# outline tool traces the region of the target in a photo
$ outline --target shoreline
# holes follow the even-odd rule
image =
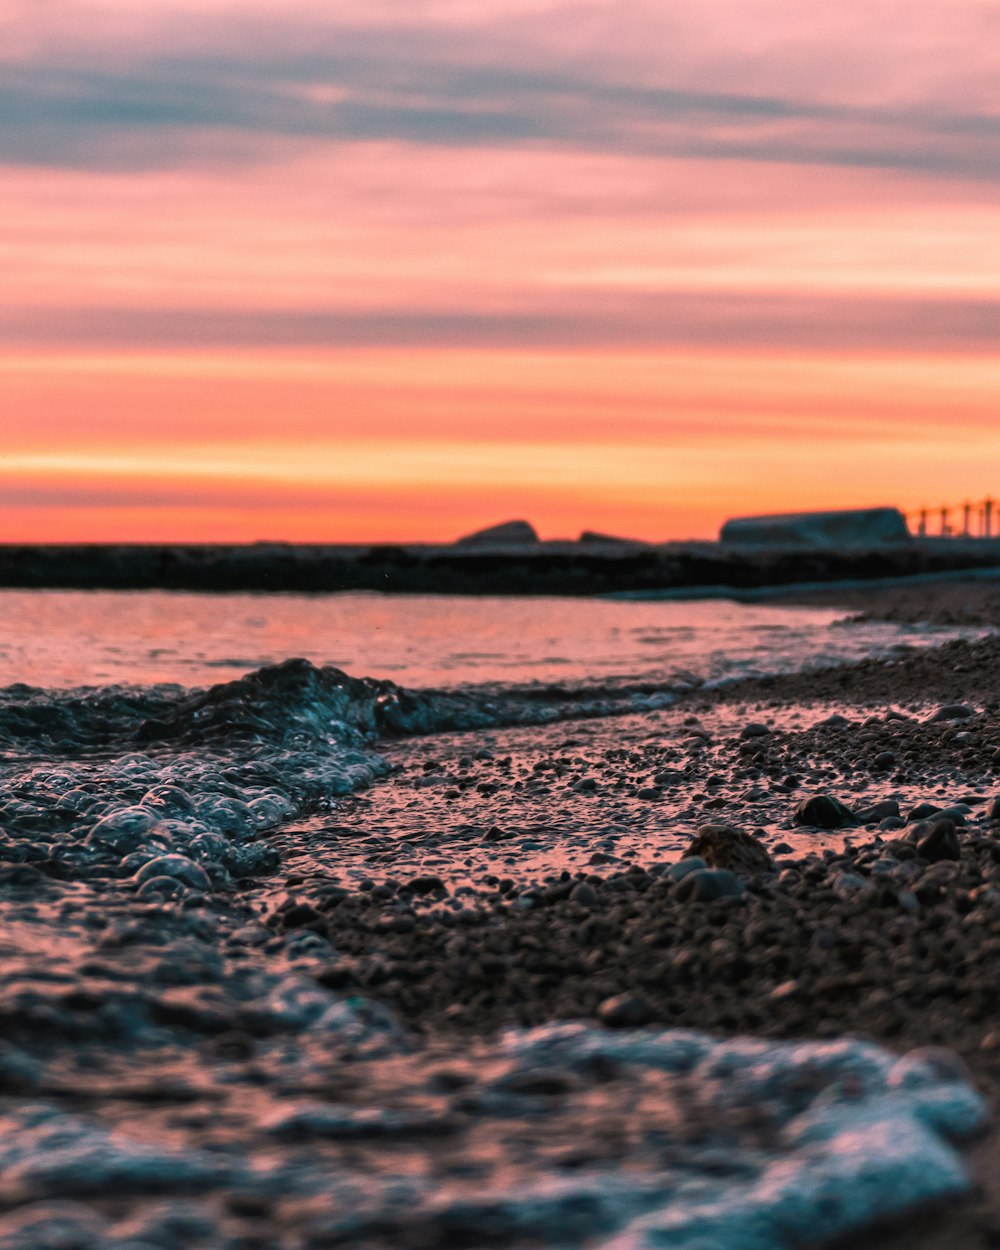
[[[329,593],[346,590],[369,590],[398,594],[427,594],[678,597],[773,597],[785,592],[805,594],[824,584],[891,583],[910,578],[1000,577],[999,539],[917,539],[867,548],[741,547],[712,542],[547,541],[523,544],[377,544],[357,545],[260,543],[256,544],[38,545],[0,544],[0,587],[11,589],[105,589]]]
[[[922,1061],[947,1082],[964,1071],[937,1048],[952,1051],[993,1112],[1000,1106],[1000,634],[894,658],[692,690],[668,708],[593,720],[476,729],[381,741],[387,775],[312,816],[279,824],[227,864],[258,848],[260,866],[237,878],[184,861],[187,878],[144,876],[128,856],[135,836],[123,823],[120,845],[83,841],[61,803],[67,841],[50,845],[43,860],[25,802],[61,783],[57,764],[50,778],[17,788],[10,808],[2,869],[9,985],[0,996],[8,1115],[26,1098],[56,1108],[66,1133],[95,1132],[91,1125],[183,1149],[189,1181],[207,1191],[188,1216],[216,1221],[205,1245],[235,1233],[274,1244],[299,1229],[320,1240],[301,1244],[352,1245],[336,1186],[366,1178],[361,1189],[405,1221],[408,1197],[393,1197],[393,1168],[431,1177],[453,1203],[501,1173],[506,1159],[528,1180],[534,1158],[544,1174],[569,1182],[588,1168],[657,1170],[664,1122],[711,1156],[719,1144],[711,1114],[684,1102],[685,1092],[610,1064],[498,1073],[503,1055],[492,1037],[506,1026],[589,1019],[611,1046],[620,1029],[651,1024],[697,1030],[718,1038],[841,1039],[853,1035],[898,1053],[931,1048]],[[848,1240],[862,1250],[988,1250],[1000,1230],[1000,1149],[994,1132],[970,1146],[978,1191],[884,1223]],[[69,1189],[71,1216],[109,1221],[155,1219],[142,1154],[115,1163],[138,1189],[119,1196]],[[427,1214],[423,1242],[407,1240],[407,1224],[365,1226],[366,1245],[448,1245],[448,1234]],[[1000,626],[1000,605],[986,582],[950,591],[985,626]],[[278,1170],[260,1193],[232,1154],[268,1151]],[[877,595],[858,610],[913,613],[912,588]],[[721,1127],[737,1141],[767,1141],[771,1129],[735,1117]],[[0,1230],[39,1195],[5,1190]],[[699,836],[703,868],[675,870]],[[935,593],[922,589],[923,611],[945,610]],[[460,1237],[483,1237],[485,1225],[461,1225]],[[167,1176],[178,1160],[169,1153],[157,1165]],[[308,1203],[288,1196],[312,1184]],[[59,1176],[80,1186],[72,1163]]]
[[[575,1015],[598,1016],[609,998],[621,998],[629,1020],[769,1037],[864,1036],[895,1050],[943,1046],[960,1056],[996,1117],[1000,1104],[1000,991],[993,992],[1000,931],[1000,814],[989,806],[1000,791],[1000,638],[955,643],[888,662],[875,660],[823,672],[754,679],[688,695],[671,711],[676,730],[707,729],[679,795],[667,791],[646,805],[672,825],[686,797],[688,837],[699,822],[730,824],[742,832],[768,831],[761,844],[774,848],[803,796],[822,791],[858,810],[886,802],[885,793],[897,793],[899,817],[849,830],[855,844],[845,855],[786,855],[775,886],[750,874],[750,903],[733,910],[728,902],[679,905],[657,875],[625,862],[591,868],[584,906],[557,882],[534,908],[519,912],[497,897],[491,972],[478,971],[477,996],[463,993],[476,942],[444,934],[420,939],[420,985],[392,981],[415,937],[380,935],[349,909],[317,907],[310,924],[351,947],[355,973],[339,968],[332,983],[362,990],[369,962],[380,971],[368,990],[412,1020],[440,1019],[444,1032],[483,1031],[482,986],[543,942],[571,969],[576,957],[561,937],[597,925],[584,950],[586,970],[534,998],[519,987],[517,1002],[490,1019],[490,1028]],[[1000,1147],[994,1129],[968,1151],[975,1189],[968,1197],[886,1222],[841,1242],[869,1250],[987,1250],[1000,1234]],[[944,603],[913,603],[907,590],[846,605],[880,618],[913,620],[953,610],[960,595],[969,623],[1000,626],[1000,603],[989,587],[961,587]],[[909,836],[919,821],[905,817],[922,803],[949,809],[960,858],[925,859]],[[712,725],[720,709],[750,722],[778,721],[769,734],[743,740],[738,727]],[[703,783],[712,769],[728,778],[744,771],[742,798]],[[421,821],[447,823],[443,807],[431,791],[421,791]],[[623,769],[609,744],[601,788]],[[809,726],[782,726],[782,717],[805,709]],[[650,731],[649,767],[665,731],[662,724]],[[705,925],[722,954],[705,956]],[[600,723],[593,738],[613,741],[608,723]],[[875,764],[885,751],[899,757],[891,765]],[[306,881],[292,891],[301,902],[309,895]],[[633,761],[643,752],[642,733],[636,732]],[[785,791],[791,770],[805,777]],[[771,809],[753,794],[766,787]],[[783,828],[774,827],[775,809],[783,809]]]

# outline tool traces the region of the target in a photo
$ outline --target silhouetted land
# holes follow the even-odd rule
[[[300,545],[269,543],[246,545],[0,545],[0,586],[24,588],[147,589],[328,592],[343,590],[373,590],[399,593],[522,594],[581,595],[692,590],[702,594],[725,589],[746,592],[803,584],[954,574],[964,570],[1000,568],[1000,540],[927,540],[868,549],[736,548],[714,543],[543,542],[528,546],[394,545]]]

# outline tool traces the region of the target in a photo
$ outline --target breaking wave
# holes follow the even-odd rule
[[[114,686],[55,692],[16,684],[0,692],[0,863],[24,863],[59,880],[88,877],[99,871],[121,876],[145,873],[150,894],[178,888],[186,876],[195,884],[206,874],[214,886],[275,869],[279,858],[264,835],[390,773],[376,747],[380,738],[588,717],[668,705],[677,695],[658,687],[526,687],[474,692],[411,691],[384,680],[351,677],[340,670],[294,659],[206,689]]]

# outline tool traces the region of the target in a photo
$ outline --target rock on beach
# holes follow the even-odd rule
[[[712,868],[728,870],[738,875],[752,875],[756,873],[773,871],[774,866],[770,855],[764,846],[749,835],[726,824],[708,824],[700,827],[684,852],[684,857],[697,856]]]

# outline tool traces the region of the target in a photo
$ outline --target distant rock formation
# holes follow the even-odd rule
[[[537,545],[540,540],[532,525],[524,520],[514,520],[491,526],[462,537],[456,542],[456,546],[518,546]]]
[[[623,546],[643,546],[650,545],[641,540],[611,535],[600,532],[585,530],[580,535],[578,540],[579,544],[607,544]]]
[[[732,545],[803,546],[821,548],[864,547],[910,541],[911,537],[903,514],[897,508],[882,508],[758,516],[729,519],[720,531],[720,542]]]

